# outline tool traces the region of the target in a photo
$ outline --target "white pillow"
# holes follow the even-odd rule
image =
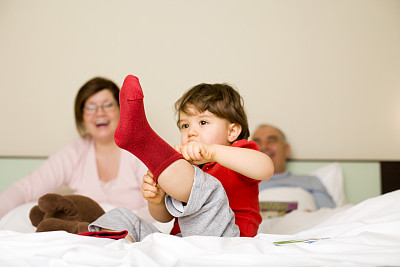
[[[36,231],[36,227],[34,227],[31,223],[29,216],[30,211],[33,206],[38,204],[35,202],[31,202],[29,203],[23,204],[15,208],[10,211],[0,219],[0,230],[10,230],[18,232],[27,233],[32,233]]]
[[[344,190],[344,186],[342,169],[338,161],[333,163],[329,164],[320,168],[316,170],[310,174],[319,178],[333,199],[337,207],[343,206],[343,205],[347,204],[346,198]]]

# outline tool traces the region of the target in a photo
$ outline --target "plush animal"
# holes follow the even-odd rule
[[[37,227],[36,232],[64,230],[70,233],[79,233],[88,231],[88,225],[105,213],[99,204],[90,198],[80,195],[70,195],[46,194],[39,198],[38,204],[31,209],[29,216],[33,226]]]

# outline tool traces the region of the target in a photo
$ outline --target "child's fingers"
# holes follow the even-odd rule
[[[185,147],[182,147],[181,154],[184,158],[185,159],[188,161],[191,161],[191,158],[188,153],[186,145]]]
[[[182,155],[186,160],[190,162],[194,160],[193,154],[192,151],[192,143],[190,143],[192,142],[188,143],[181,147],[181,153]]]
[[[156,186],[156,184],[153,177],[147,174],[143,176],[143,183],[148,184],[154,186]]]
[[[164,192],[160,185],[158,183],[156,186],[159,191],[159,192],[164,193]]]
[[[154,176],[150,170],[147,170],[147,175],[148,175],[152,178],[154,179]]]
[[[193,148],[191,143],[188,143],[185,147],[185,151],[187,155],[190,160],[194,160],[193,155]]]
[[[174,148],[178,153],[182,154],[182,145],[178,144],[174,146]]]
[[[157,187],[147,183],[143,183],[142,186],[142,190],[146,192],[150,192],[157,193],[157,192],[159,189]]]
[[[190,153],[189,151],[190,156],[193,161],[198,161],[202,159],[202,156],[201,156],[199,147],[197,147],[193,146],[192,148],[191,146]]]
[[[188,153],[193,161],[200,161],[204,158],[203,157],[201,153],[201,152],[203,145],[200,143],[196,142],[192,142],[188,144]]]
[[[142,194],[145,199],[153,198],[157,196],[159,190],[153,179],[150,176],[146,175],[143,177],[142,190]]]
[[[201,160],[202,159],[210,160],[209,159],[210,156],[207,149],[205,146],[202,146],[199,152],[201,156]]]
[[[149,191],[143,191],[143,193],[142,193],[144,198],[147,199],[153,198],[156,197],[156,193]]]

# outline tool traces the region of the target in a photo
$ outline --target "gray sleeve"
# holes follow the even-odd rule
[[[318,209],[321,208],[325,207],[330,208],[335,208],[336,205],[335,204],[332,198],[326,190],[324,191],[313,191],[312,193],[316,204]]]

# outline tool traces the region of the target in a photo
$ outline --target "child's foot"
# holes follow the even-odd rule
[[[184,158],[179,154],[173,148],[154,132],[147,120],[145,113],[143,100],[144,96],[138,78],[132,75],[128,75],[125,79],[120,92],[120,120],[114,135],[114,140],[119,147],[130,152],[140,159],[149,169],[153,174],[156,181],[161,172],[176,160]]]
[[[125,79],[119,95],[120,101],[120,120],[114,135],[114,139],[116,143],[119,147],[129,151],[134,149],[134,143],[133,139],[139,140],[142,139],[141,130],[144,126],[148,125],[144,110],[143,99],[144,98],[143,94],[138,78],[132,75],[128,75]]]

